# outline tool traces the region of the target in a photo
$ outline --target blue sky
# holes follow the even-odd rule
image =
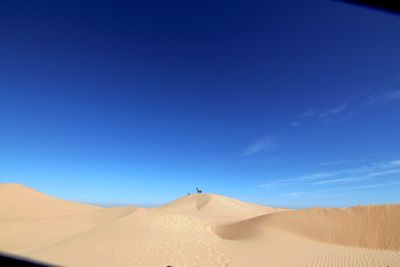
[[[199,2],[179,1],[108,2],[98,1],[1,1],[0,9],[0,182],[17,182],[63,198],[96,203],[153,205],[167,202],[193,191],[197,185],[205,191],[263,204],[288,207],[343,206],[400,202],[400,17],[392,14],[333,1],[286,1],[203,1]]]

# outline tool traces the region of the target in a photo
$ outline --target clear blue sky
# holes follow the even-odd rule
[[[400,203],[400,16],[332,1],[240,1],[90,1],[0,1],[0,182],[17,182],[63,198],[96,203],[132,203],[150,205],[167,202],[193,191],[197,185],[205,191],[269,205],[295,207],[328,206],[344,206],[375,203]]]

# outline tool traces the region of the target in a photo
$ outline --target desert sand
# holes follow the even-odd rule
[[[247,203],[215,194],[196,194],[185,196],[169,204],[157,208],[122,207],[105,208],[62,200],[46,195],[22,185],[14,184],[0,184],[0,252],[61,266],[155,266],[159,267],[174,266],[367,266],[400,266],[400,205],[362,206],[339,209],[320,208],[316,209],[292,210],[274,208]]]

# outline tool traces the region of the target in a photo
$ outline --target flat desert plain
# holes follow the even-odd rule
[[[280,209],[252,204],[213,194],[195,194],[186,196],[164,206],[153,208],[142,208],[129,206],[105,208],[63,200],[51,197],[19,184],[0,184],[0,250],[2,254],[12,255],[60,266],[155,266],[159,267],[200,266],[208,267],[217,266],[368,266],[392,267],[400,266],[400,205],[361,206],[337,209],[319,208],[296,210]]]

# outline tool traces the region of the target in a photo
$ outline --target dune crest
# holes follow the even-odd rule
[[[237,221],[239,218],[244,219],[266,214],[274,213],[288,210],[286,209],[275,208],[271,207],[258,205],[241,201],[220,195],[214,194],[191,194],[178,199],[168,204],[158,208],[160,210],[170,212],[176,212],[206,218],[213,221],[223,223],[221,222]]]
[[[316,209],[294,210],[280,209],[253,204],[214,194],[195,194],[182,197],[164,206],[153,208],[119,207],[104,208],[67,201],[48,196],[21,185],[13,184],[0,184],[0,252],[9,253],[52,264],[66,266],[206,266],[285,266],[294,267],[323,266],[400,266],[399,229],[398,225],[400,205],[371,206],[342,209]]]
[[[30,218],[44,218],[56,216],[79,214],[96,210],[98,207],[92,205],[84,204],[63,200],[49,196],[27,187],[20,184],[7,183],[5,184],[0,184],[0,219],[7,219]]]

